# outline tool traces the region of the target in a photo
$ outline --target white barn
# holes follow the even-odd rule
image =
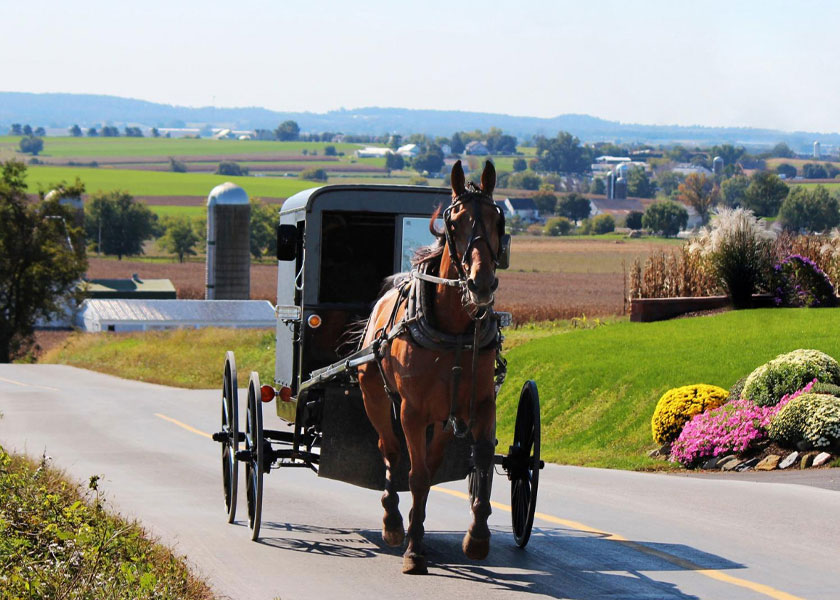
[[[274,308],[270,302],[263,300],[141,300],[119,299],[87,299],[76,316],[76,325],[84,331],[93,332],[109,331],[116,332],[141,331],[180,328],[225,327],[234,328],[273,328],[276,324]]]

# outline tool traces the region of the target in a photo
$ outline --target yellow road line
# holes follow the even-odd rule
[[[689,570],[712,579],[750,590],[776,600],[804,600],[803,598],[781,591],[766,585],[736,577],[715,569],[706,569],[693,562],[663,551],[654,549],[616,534],[593,528],[582,523],[553,516],[545,513],[535,512],[535,518],[582,532],[598,535],[603,539],[612,541],[650,556],[662,559],[683,569]],[[154,413],[157,417],[170,422],[192,433],[212,439],[211,435],[175,419],[159,413]],[[469,494],[437,486],[432,486],[432,490],[462,499],[469,499]],[[512,507],[502,503],[491,501],[492,507],[505,512],[512,512]]]
[[[766,585],[735,577],[715,569],[707,569],[693,562],[663,551],[648,547],[641,543],[632,541],[619,535],[593,528],[579,522],[560,518],[545,513],[535,512],[535,518],[582,532],[598,535],[603,539],[617,542],[626,547],[631,548],[647,555],[662,559],[683,569],[689,570],[713,579],[750,590],[777,600],[805,600],[800,597],[781,591]],[[433,490],[464,499],[469,499],[469,494],[437,486],[432,486]],[[491,507],[510,513],[512,509],[509,505],[491,501]]]
[[[175,419],[159,413],[155,413],[155,416],[172,423],[190,432],[204,437],[212,440],[212,435],[197,429],[189,425]]]
[[[42,389],[46,389],[52,391],[60,391],[58,388],[33,384],[29,384],[20,382],[6,378],[0,377],[0,381],[11,384],[23,387],[32,387]]]

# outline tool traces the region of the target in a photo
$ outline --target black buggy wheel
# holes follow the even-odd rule
[[[245,438],[245,448],[248,457],[245,467],[247,487],[247,499],[249,522],[252,540],[256,541],[259,537],[263,491],[263,479],[265,460],[265,452],[263,431],[261,389],[258,374],[252,371],[248,388],[248,399]]]
[[[507,458],[508,464],[508,473],[511,483],[512,526],[515,542],[521,549],[526,546],[530,538],[535,512],[541,463],[540,456],[540,412],[537,385],[533,380],[528,380],[523,386],[520,396],[515,424],[514,439]]]
[[[222,447],[222,470],[225,506],[229,524],[234,522],[236,513],[238,482],[238,462],[236,458],[236,453],[239,448],[238,423],[238,396],[236,362],[233,351],[228,351],[225,356],[222,396],[221,417]]]

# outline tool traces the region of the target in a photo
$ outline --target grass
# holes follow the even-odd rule
[[[509,375],[498,400],[498,433],[501,449],[510,444],[519,391],[525,380],[534,378],[540,386],[543,454],[546,460],[561,463],[627,469],[669,468],[667,464],[647,458],[646,451],[653,447],[649,422],[658,398],[669,388],[696,383],[708,383],[727,388],[756,367],[779,354],[798,348],[815,348],[840,358],[840,341],[826,325],[840,318],[840,309],[769,309],[729,312],[711,316],[644,324],[618,320],[599,321],[585,319],[527,326],[505,332]],[[40,362],[59,362],[156,383],[198,388],[218,387],[224,350],[234,349],[240,373],[256,370],[269,382],[273,374],[274,348],[273,331],[213,330],[208,329],[134,334],[76,334],[63,348],[51,350]]]
[[[274,376],[274,330],[222,329],[207,328],[197,330],[181,329],[172,331],[120,334],[73,334],[64,344],[49,351],[41,358],[40,362],[66,364],[94,370],[130,379],[194,389],[219,388],[225,350],[235,351],[238,371],[244,375],[254,370],[258,371],[261,381],[271,382]]]
[[[82,598],[101,599],[112,598],[209,600],[214,597],[208,586],[190,574],[184,563],[168,549],[150,539],[136,523],[130,523],[105,511],[104,502],[97,489],[98,476],[91,477],[87,491],[69,482],[43,458],[39,465],[22,456],[10,455],[0,447],[0,557],[2,561],[0,584],[3,598]]]
[[[323,184],[292,178],[270,177],[234,177],[210,174],[188,173],[178,173],[102,168],[29,166],[27,172],[27,183],[31,192],[39,189],[48,190],[53,185],[61,181],[73,182],[77,176],[86,186],[87,193],[92,193],[97,191],[124,190],[135,196],[206,196],[216,186],[229,180],[243,187],[250,197],[263,197],[286,198],[300,191]]]
[[[174,138],[98,138],[46,137],[41,155],[45,157],[75,158],[80,157],[163,156],[207,156],[255,154],[292,155],[301,154],[304,149],[309,152],[317,151],[319,156],[324,154],[324,148],[328,145],[334,146],[337,151],[349,155],[362,145],[349,143],[339,144],[320,142],[295,142],[226,140]],[[9,150],[18,150],[19,136],[0,136],[0,149]]]
[[[197,219],[206,218],[207,210],[205,206],[186,206],[164,205],[148,205],[148,208],[160,218],[169,217],[186,217],[190,219]]]

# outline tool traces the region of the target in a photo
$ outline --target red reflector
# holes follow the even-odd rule
[[[268,402],[272,401],[275,397],[275,391],[273,387],[269,385],[262,385],[261,388],[261,398],[262,402]]]
[[[291,388],[287,386],[283,386],[279,391],[279,395],[280,399],[284,402],[290,402],[292,397],[292,392]]]

